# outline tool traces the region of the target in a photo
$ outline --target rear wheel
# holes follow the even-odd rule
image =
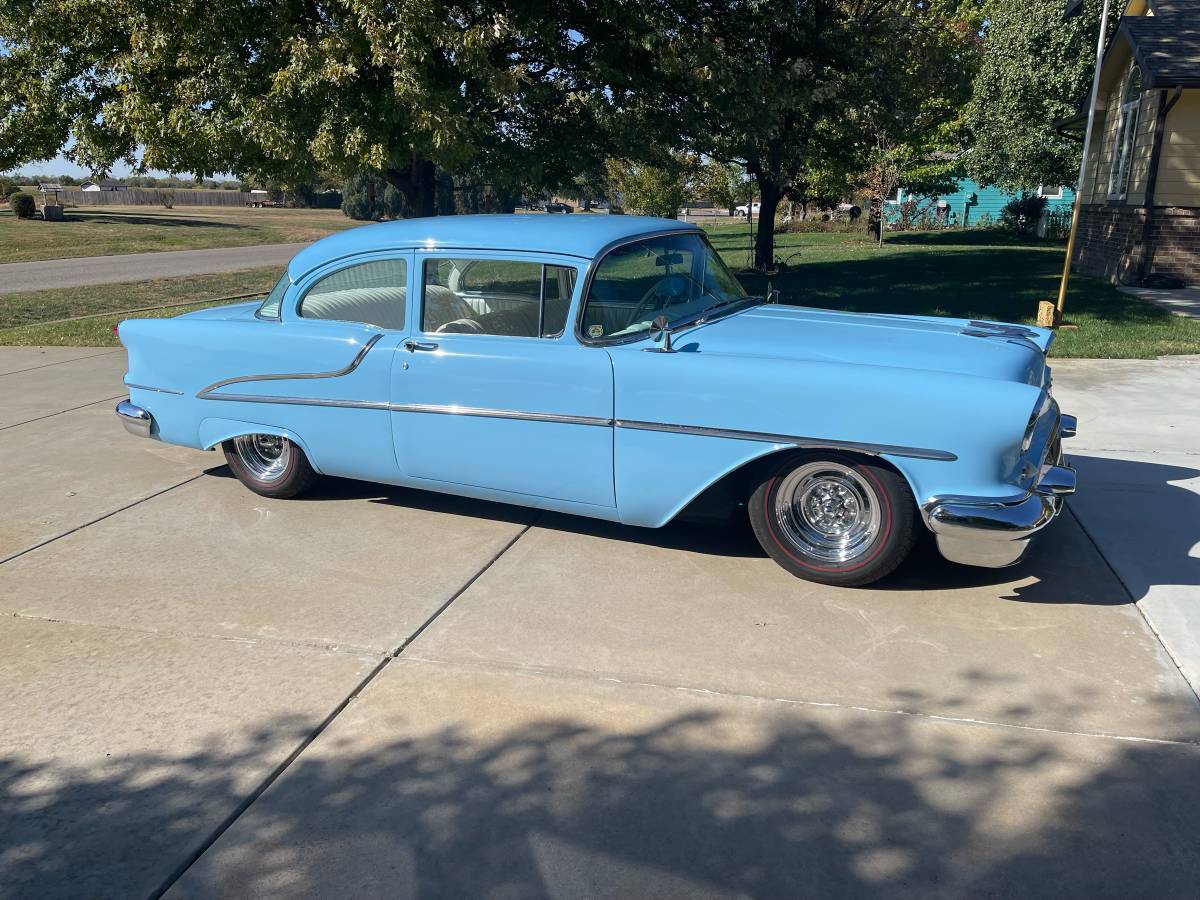
[[[894,471],[869,459],[832,451],[792,454],[782,459],[757,486],[749,502],[750,521],[761,545],[776,562],[798,577],[827,584],[851,586],[865,585],[888,575],[907,556],[915,540],[915,503],[906,481]]]
[[[264,434],[250,434],[236,437],[223,443],[222,447],[228,464],[238,479],[247,487],[260,495],[276,498],[288,498],[296,496],[308,489],[316,478],[316,474],[301,448],[286,437]]]

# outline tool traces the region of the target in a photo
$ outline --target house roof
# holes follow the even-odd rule
[[[1142,72],[1142,84],[1145,89],[1184,87],[1200,87],[1200,0],[1155,0],[1153,16],[1126,17],[1122,20],[1118,34],[1126,39]]]
[[[565,254],[590,259],[609,244],[620,240],[669,231],[701,231],[698,227],[674,220],[628,215],[491,214],[487,215],[460,215],[390,221],[351,229],[325,237],[299,252],[288,266],[289,275],[294,282],[311,270],[333,260],[362,253],[392,249],[488,249]]]

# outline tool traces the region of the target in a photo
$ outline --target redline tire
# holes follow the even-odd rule
[[[240,436],[223,442],[222,447],[227,463],[234,474],[247,488],[265,497],[284,499],[295,497],[308,490],[316,479],[317,475],[300,447],[287,438],[275,435],[254,434]]]
[[[799,578],[837,586],[862,586],[878,580],[892,572],[907,556],[916,540],[916,505],[906,480],[889,467],[866,457],[834,451],[808,451],[784,455],[769,469],[752,494],[748,503],[750,521],[760,545],[778,564]]]

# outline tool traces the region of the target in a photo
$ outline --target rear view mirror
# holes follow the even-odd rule
[[[659,267],[664,267],[670,265],[679,265],[683,263],[683,256],[679,253],[667,253],[657,257],[654,264]]]

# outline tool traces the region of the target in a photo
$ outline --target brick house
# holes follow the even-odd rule
[[[1104,53],[1088,176],[1080,192],[1080,220],[1074,266],[1076,271],[1127,284],[1166,282],[1200,285],[1200,0],[1127,0],[1118,28]],[[1061,124],[1065,130],[1087,128],[1085,113]]]

